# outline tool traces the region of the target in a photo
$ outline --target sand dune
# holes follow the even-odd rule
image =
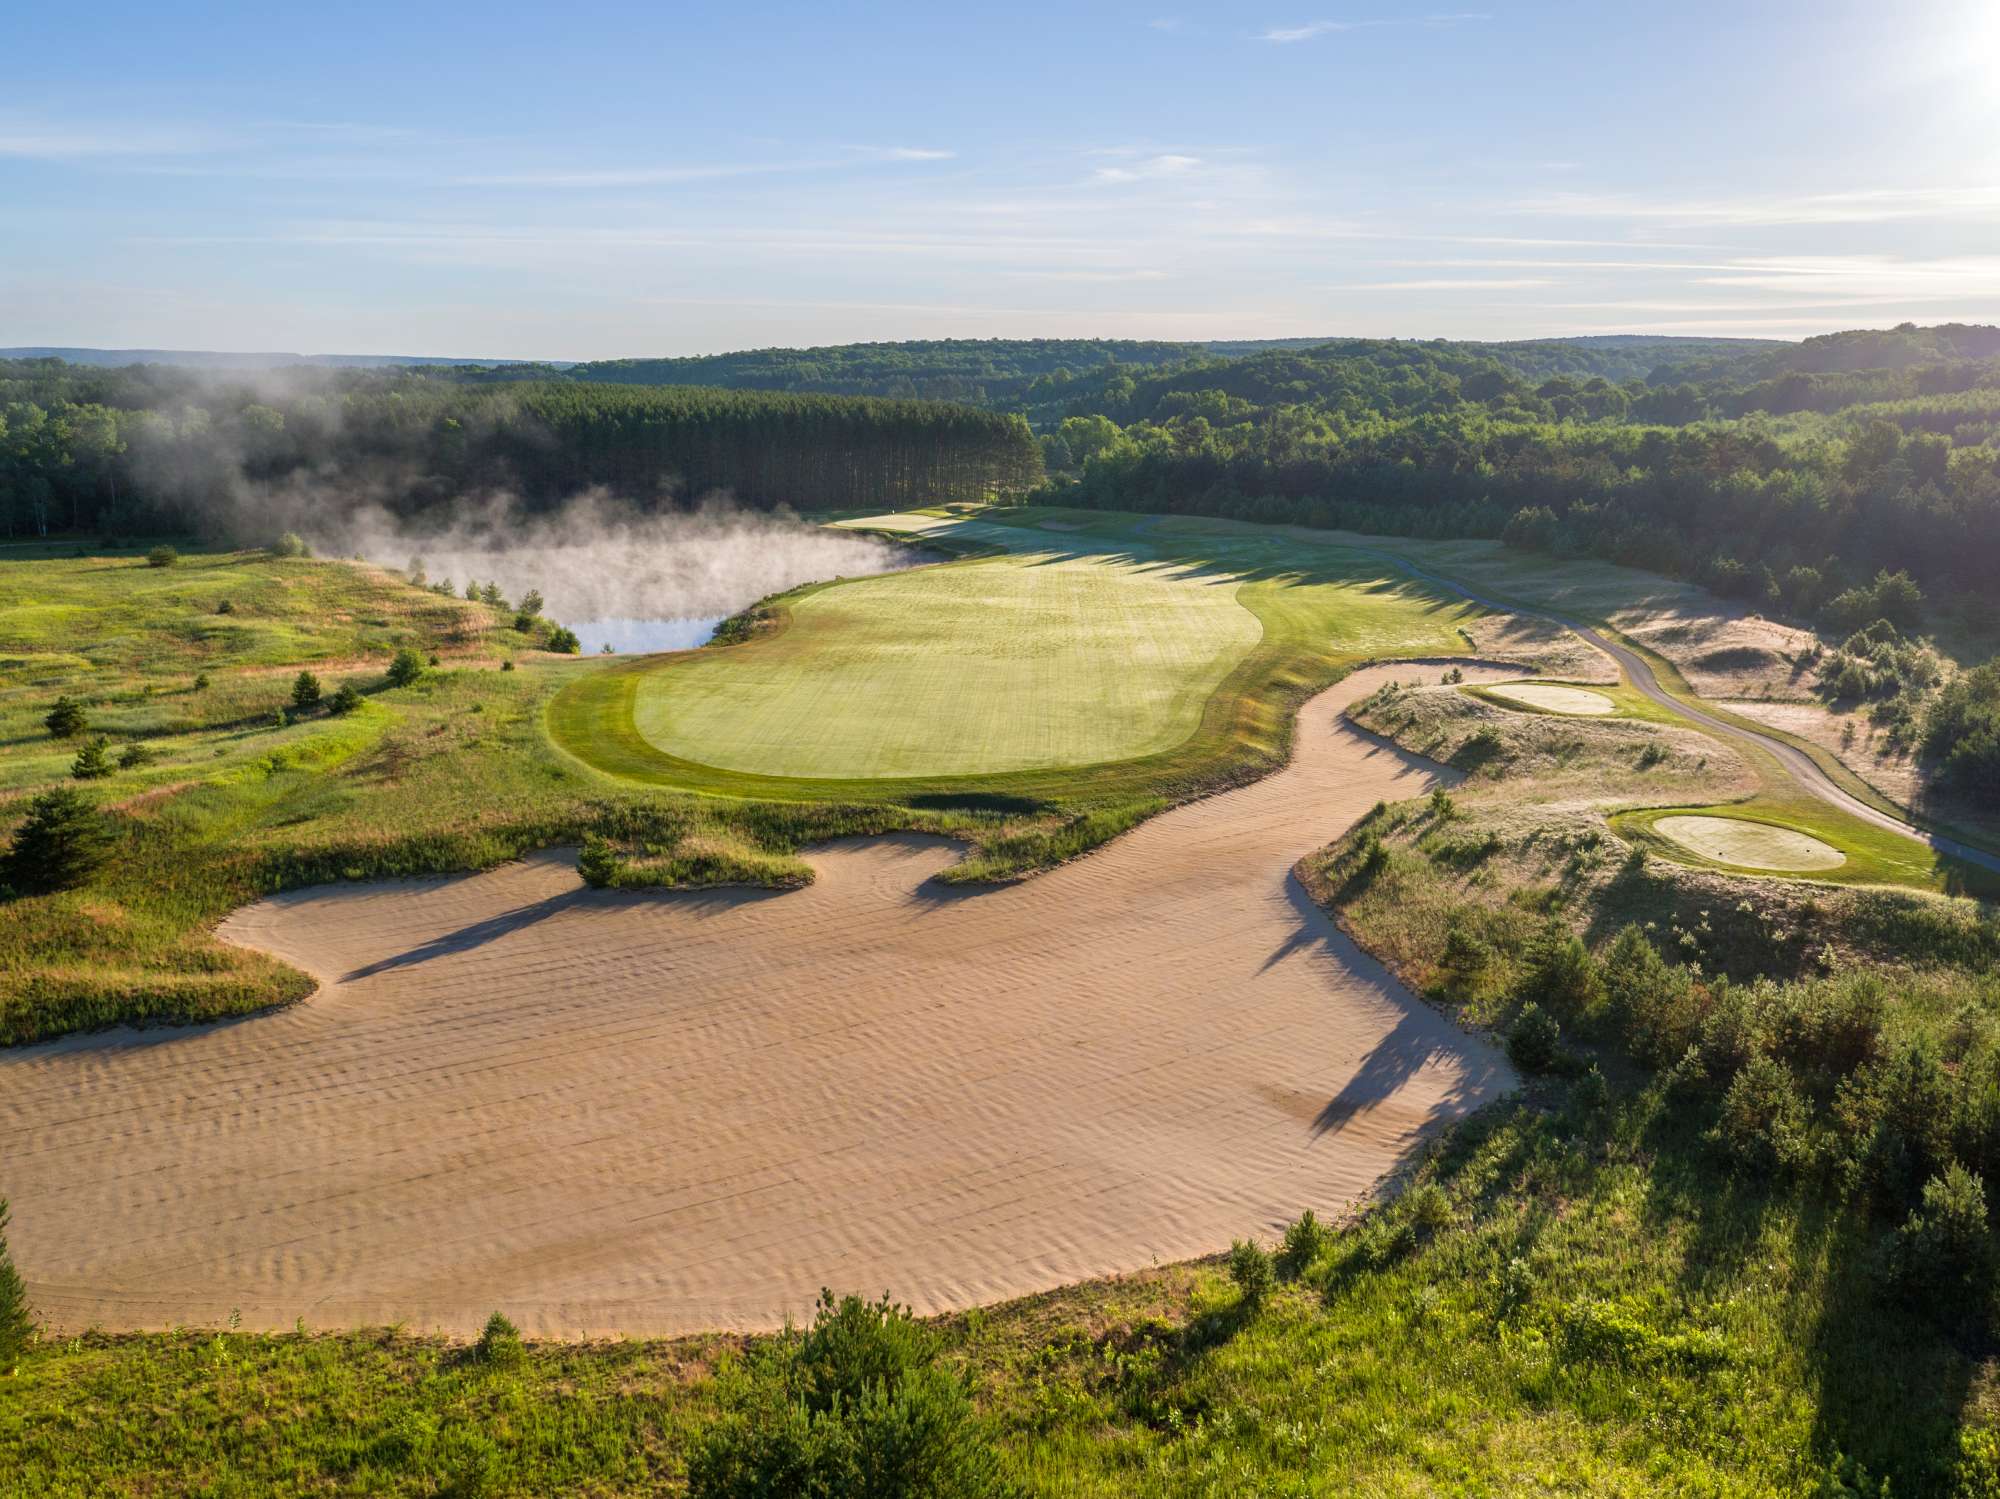
[[[939,841],[897,837],[818,851],[819,883],[799,893],[589,893],[556,855],[469,877],[301,891],[238,912],[223,933],[301,963],[326,983],[314,1000],[281,1014],[197,1030],[110,1033],[0,1055],[0,1189],[14,1198],[14,1250],[42,1315],[58,1330],[242,1321],[255,1329],[399,1321],[467,1333],[499,1307],[536,1335],[763,1328],[806,1313],[823,1283],[945,1309],[1213,1251],[1313,1206],[1323,1212],[1364,1198],[1436,1122],[1461,1115],[1512,1084],[1498,1053],[1408,996],[1310,906],[1287,869],[1379,800],[1421,795],[1431,773],[1338,724],[1340,708],[1396,672],[1361,672],[1305,708],[1294,764],[1256,785],[1163,815],[1094,856],[1020,886],[955,897],[923,883],[953,856]]]

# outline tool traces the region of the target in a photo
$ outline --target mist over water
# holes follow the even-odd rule
[[[612,654],[652,653],[690,649],[706,643],[727,615],[687,618],[644,619],[622,618],[579,620],[563,620],[579,637],[584,653],[600,652],[608,648]]]
[[[356,555],[398,571],[419,564],[430,583],[448,579],[462,595],[466,581],[493,582],[516,604],[531,589],[541,591],[545,615],[576,630],[587,653],[609,644],[618,652],[681,649],[704,643],[717,623],[761,598],[810,581],[878,574],[910,565],[913,556],[891,544],[806,523],[790,511],[751,512],[714,500],[692,511],[645,512],[593,491],[550,513],[528,514],[502,499],[456,508],[450,524],[440,526],[434,514],[405,519],[378,509],[355,514],[309,539],[325,553]]]

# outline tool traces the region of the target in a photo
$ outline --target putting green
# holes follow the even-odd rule
[[[1841,852],[1825,842],[1795,830],[1745,819],[1700,815],[1677,815],[1660,818],[1652,824],[1657,832],[1705,858],[1738,867],[1783,872],[1816,872],[1836,868],[1847,862]]]
[[[1130,554],[1077,555],[1057,549],[846,582],[797,599],[788,631],[750,646],[683,659],[648,675],[637,687],[631,717],[639,736],[668,754],[712,767],[776,776],[862,778],[991,773],[1092,764],[1169,750],[1196,731],[1206,699],[1260,638],[1260,621],[1237,600],[1239,577],[1189,565],[1136,559]]]
[[[1489,695],[1531,708],[1559,714],[1581,716],[1602,716],[1616,712],[1616,704],[1604,694],[1586,689],[1539,683],[1515,683],[1486,688]]]

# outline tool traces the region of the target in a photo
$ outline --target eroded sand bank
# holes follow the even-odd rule
[[[1430,773],[1339,723],[1340,708],[1397,672],[1360,672],[1303,710],[1293,765],[1255,785],[1165,814],[1091,857],[1020,886],[956,897],[923,886],[954,855],[939,841],[897,837],[819,851],[817,884],[794,893],[592,893],[553,855],[476,876],[297,892],[231,917],[225,936],[282,954],[326,981],[316,998],[285,1013],[196,1030],[111,1033],[0,1054],[0,1142],[17,1259],[43,1318],[58,1330],[220,1323],[236,1310],[252,1329],[401,1322],[466,1333],[498,1307],[535,1335],[661,1334],[804,1319],[821,1285],[892,1295],[933,1311],[1210,1252],[1313,1207],[1324,1213],[1365,1196],[1434,1123],[1461,1115],[1512,1084],[1499,1054],[1407,995],[1310,905],[1287,870],[1377,801],[1423,794]]]

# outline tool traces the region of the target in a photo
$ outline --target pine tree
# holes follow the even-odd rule
[[[0,1372],[9,1372],[15,1367],[33,1335],[33,1324],[27,1302],[25,1287],[12,1262],[5,1234],[9,1223],[9,1208],[6,1199],[0,1197]]]
[[[304,712],[318,705],[322,697],[322,686],[316,675],[309,670],[301,670],[294,680],[291,696],[293,709]]]
[[[88,743],[78,752],[72,764],[71,774],[74,779],[81,780],[99,779],[111,775],[113,768],[109,755],[109,739],[100,735]]]
[[[87,797],[73,788],[61,787],[34,798],[0,868],[0,877],[15,891],[27,894],[48,893],[81,885],[106,861],[112,840],[112,830]]]
[[[70,738],[84,731],[87,726],[87,719],[80,705],[67,695],[59,697],[49,713],[44,717],[44,724],[53,736],[59,738]]]

